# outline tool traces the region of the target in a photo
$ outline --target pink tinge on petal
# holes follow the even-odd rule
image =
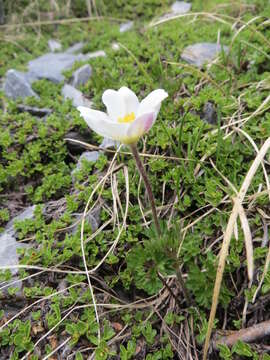
[[[128,131],[127,132],[127,140],[125,140],[126,143],[130,143],[135,142],[148,131],[149,131],[152,126],[154,122],[156,117],[154,111],[150,113],[144,114],[137,118],[135,120],[129,127]]]
[[[150,113],[152,114],[147,114],[146,118],[144,120],[144,132],[146,132],[150,130],[153,124],[155,118],[154,113]]]

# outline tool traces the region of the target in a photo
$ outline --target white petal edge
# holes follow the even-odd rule
[[[122,98],[125,105],[125,115],[127,115],[133,112],[136,116],[138,109],[139,105],[139,101],[136,95],[133,91],[128,88],[124,86],[119,89],[118,92],[121,97]]]
[[[118,91],[110,89],[109,89],[104,92],[102,96],[102,100],[107,109],[107,112],[109,116],[112,120],[116,122],[119,117],[123,117],[126,115],[125,111],[125,104],[124,99]]]
[[[89,108],[81,106],[77,108],[81,115],[84,119],[89,127],[94,131],[101,136],[109,138],[113,140],[122,141],[122,139],[126,139],[127,135],[127,131],[129,127],[128,124],[122,124],[115,122],[111,121],[109,117],[103,112],[95,110],[89,109]]]
[[[168,93],[162,89],[156,89],[146,96],[141,102],[139,106],[138,112],[138,116],[143,115],[141,114],[152,112],[152,111],[156,112],[156,117],[160,109],[161,103],[161,102],[168,97]]]

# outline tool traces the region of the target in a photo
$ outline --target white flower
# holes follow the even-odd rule
[[[163,89],[156,89],[140,102],[134,92],[126,87],[122,87],[117,91],[109,89],[103,93],[102,100],[107,109],[107,115],[106,113],[81,106],[77,108],[84,119],[90,128],[100,135],[111,139],[119,141],[125,144],[132,144],[137,142],[141,136],[145,134],[152,126],[156,119],[160,109],[161,103],[168,95]]]

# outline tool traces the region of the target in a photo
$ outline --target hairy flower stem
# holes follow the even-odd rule
[[[184,295],[186,302],[187,306],[191,306],[193,303],[189,292],[185,285],[185,283],[180,270],[179,266],[176,266],[176,277],[180,285],[180,287]]]
[[[131,150],[136,162],[137,167],[143,179],[148,195],[149,201],[151,205],[153,217],[157,233],[159,237],[162,235],[160,225],[158,220],[156,208],[155,204],[155,200],[153,194],[152,189],[150,184],[146,173],[142,162],[141,161],[137,148],[136,144],[131,144],[133,145],[130,145]],[[182,290],[188,306],[190,306],[192,302],[188,291],[185,285],[179,266],[176,266],[176,276]]]
[[[137,167],[143,179],[148,196],[152,211],[154,221],[156,229],[158,236],[161,236],[161,230],[157,215],[154,196],[153,195],[152,189],[150,184],[146,173],[142,162],[141,161],[137,148],[136,144],[131,144],[130,147],[133,155],[136,162]]]

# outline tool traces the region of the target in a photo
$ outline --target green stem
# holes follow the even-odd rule
[[[151,186],[146,173],[142,162],[141,161],[137,148],[136,144],[131,144],[130,147],[133,155],[136,162],[137,167],[143,179],[148,196],[151,207],[156,230],[159,236],[161,236],[161,230],[157,215],[156,207],[155,205],[155,201],[152,190]]]

